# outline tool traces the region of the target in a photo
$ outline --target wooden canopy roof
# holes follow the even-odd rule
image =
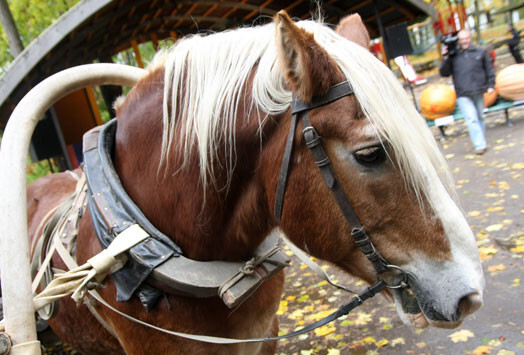
[[[31,88],[47,77],[61,70],[74,66],[93,62],[95,60],[106,61],[113,55],[130,47],[133,40],[139,43],[183,36],[190,33],[205,31],[219,31],[224,29],[269,22],[279,10],[284,9],[294,18],[305,19],[317,12],[316,1],[302,0],[287,1],[277,0],[242,0],[238,1],[220,0],[181,0],[177,1],[159,0],[84,0],[65,14],[26,48],[15,60],[9,69],[0,79],[0,128],[3,129],[14,107]],[[326,22],[336,24],[344,16],[353,13],[359,13],[373,38],[379,36],[379,23],[385,27],[405,21],[414,22],[429,15],[435,17],[436,13],[433,8],[422,0],[391,1],[387,0],[327,0],[320,6]]]

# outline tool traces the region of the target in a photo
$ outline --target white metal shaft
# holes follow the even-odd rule
[[[6,333],[10,335],[14,345],[12,354],[21,353],[27,354],[40,353],[39,344],[37,340],[31,284],[29,253],[27,232],[26,193],[26,164],[30,140],[36,124],[50,106],[65,95],[82,88],[94,85],[117,85],[132,86],[145,74],[145,70],[133,67],[115,64],[89,64],[68,69],[51,76],[36,86],[22,99],[13,112],[4,131],[0,153],[0,246],[1,256],[0,265],[3,308]],[[23,348],[22,352],[17,352],[16,348]]]

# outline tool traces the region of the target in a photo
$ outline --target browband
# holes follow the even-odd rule
[[[354,92],[351,86],[348,81],[344,81],[335,85],[331,87],[325,95],[318,96],[314,96],[310,102],[305,102],[294,97],[291,106],[291,113],[296,114],[304,111],[309,110],[326,105],[339,99],[346,96],[352,95]]]

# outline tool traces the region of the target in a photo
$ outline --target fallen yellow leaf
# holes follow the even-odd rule
[[[482,345],[473,350],[472,355],[480,355],[491,354],[491,350],[494,348],[492,346]]]
[[[497,231],[503,228],[503,225],[501,224],[492,224],[494,225],[489,225],[491,226],[486,227],[486,231],[490,232],[495,231]]]
[[[481,239],[485,239],[489,237],[489,234],[484,231],[479,231],[481,232],[478,232],[476,236],[478,237],[476,238],[483,240]]]
[[[325,336],[332,333],[336,331],[336,330],[335,326],[329,324],[321,327],[317,328],[314,330],[316,335],[320,337],[323,336]]]
[[[419,349],[425,348],[423,347],[426,347],[427,344],[424,342],[420,342],[415,344]]]
[[[404,338],[400,337],[398,338],[396,338],[391,341],[391,344],[393,347],[399,344],[401,345],[405,345],[405,341]],[[524,330],[523,333],[524,335]]]
[[[363,312],[358,312],[357,314],[357,318],[354,323],[356,325],[365,325],[371,321],[372,319],[371,315],[368,314]]]
[[[340,355],[340,350],[333,348],[329,348],[331,349],[328,349],[327,355]]]
[[[308,316],[307,319],[310,319],[316,321],[320,320],[326,317],[336,311],[338,309],[327,309],[329,310],[322,311]]]
[[[389,344],[389,341],[386,339],[381,339],[380,341],[376,342],[375,346],[376,345],[378,347],[383,347]]]
[[[284,300],[281,300],[280,303],[279,308],[277,312],[277,315],[282,315],[288,311],[288,302]]]
[[[514,279],[513,282],[512,287],[516,287],[520,286],[520,281],[522,281],[518,278]]]
[[[508,183],[504,181],[500,181],[498,185],[499,189],[503,190],[507,190],[511,188],[510,187]]]
[[[512,165],[512,169],[520,170],[524,170],[524,163],[516,163]]]
[[[469,330],[465,329],[462,329],[449,335],[449,336],[454,343],[461,342],[467,342],[469,338],[474,337],[474,333]]]
[[[371,344],[376,342],[376,340],[374,338],[370,336],[371,337],[367,337],[361,340],[361,343],[364,344]]]
[[[482,212],[476,210],[468,212],[468,216],[475,217],[476,217],[482,214],[480,213]]]
[[[479,248],[479,251],[481,259],[483,259],[487,257],[488,256],[497,254],[498,250],[494,247],[492,246],[488,246],[490,247],[483,247]]]
[[[504,210],[504,207],[500,206],[496,206],[498,207],[489,207],[488,210],[490,212],[495,212]]]
[[[524,252],[524,245],[519,245],[515,247],[510,249],[510,251],[518,253],[520,253]]]
[[[287,316],[290,319],[294,320],[298,320],[303,318],[303,310],[299,309],[297,309]]]
[[[499,264],[497,265],[493,265],[489,267],[488,268],[488,272],[494,272],[503,271],[507,269],[507,267],[503,264]]]
[[[497,355],[515,355],[515,352],[509,350],[503,349],[499,350],[496,354]]]

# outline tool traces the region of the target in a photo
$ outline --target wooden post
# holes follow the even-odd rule
[[[7,35],[10,48],[13,57],[15,57],[22,52],[24,48],[22,42],[21,42],[19,33],[17,29],[8,5],[6,0],[0,0],[0,20],[2,23],[5,31]]]
[[[373,0],[373,5],[375,12],[380,35],[382,38],[382,43],[384,48],[385,60],[387,65],[391,70],[391,68],[388,55],[386,46],[388,45],[386,35],[383,26],[382,22],[381,17],[376,4],[376,0]]]
[[[481,40],[480,25],[480,20],[479,1],[477,0],[475,0],[475,18],[474,16],[475,22],[475,28],[476,34],[477,44],[480,44]]]
[[[143,69],[144,67],[138,45],[136,40],[132,40],[131,43],[135,56],[138,66]]]

